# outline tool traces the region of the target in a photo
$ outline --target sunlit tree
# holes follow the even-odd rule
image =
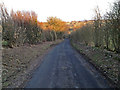
[[[52,31],[54,34],[55,41],[57,38],[63,38],[64,31],[65,32],[69,31],[68,30],[68,26],[66,24],[66,22],[65,22],[60,19],[56,17],[48,17],[47,22],[47,26],[48,30],[52,30]]]

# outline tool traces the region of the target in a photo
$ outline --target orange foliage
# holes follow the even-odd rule
[[[32,25],[37,24],[37,14],[33,11],[30,12],[26,11],[20,11],[14,12],[12,9],[11,14],[11,16],[14,21],[18,23],[18,25],[21,25],[23,22],[25,26],[28,22],[29,23],[32,24],[34,24]]]
[[[56,17],[48,17],[47,21],[47,25],[46,25],[48,30],[53,30],[57,32],[60,31],[60,32],[64,32],[68,31],[68,27],[66,23],[67,22],[62,21],[62,20]]]
[[[69,27],[68,27],[67,23],[58,18],[54,17],[49,17],[47,20],[47,22],[37,22],[38,26],[42,28],[44,30],[53,30],[57,32],[57,31],[64,32],[68,32]]]

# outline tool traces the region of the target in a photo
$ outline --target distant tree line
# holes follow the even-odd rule
[[[28,44],[36,44],[42,42],[49,41],[53,41],[57,39],[62,39],[63,35],[67,30],[68,29],[63,27],[67,27],[65,23],[61,20],[55,17],[49,17],[47,21],[47,28],[48,26],[47,30],[43,30],[39,24],[38,24],[39,22],[37,18],[37,14],[33,11],[29,12],[31,11],[19,11],[15,12],[12,10],[10,14],[8,12],[4,4],[0,4],[1,17],[2,21],[2,42],[3,46],[4,46],[12,47],[19,46],[23,45],[27,43]]]
[[[114,51],[118,53],[120,53],[120,1],[116,1],[118,2],[115,2],[111,10],[108,12],[102,17],[101,16],[100,11],[98,7],[95,10],[95,15],[93,23],[88,23],[84,26],[81,28],[80,28],[74,32],[73,32],[71,36],[72,40],[79,42],[81,42],[87,45],[89,45],[97,47],[104,48],[108,50]]]

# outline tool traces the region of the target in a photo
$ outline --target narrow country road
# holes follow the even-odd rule
[[[71,47],[69,39],[65,39],[63,42],[53,48],[43,59],[44,59],[40,66],[34,72],[32,78],[28,82],[26,86],[26,88],[107,88],[109,87],[106,80],[103,77],[94,67],[87,62],[86,61],[82,56]]]

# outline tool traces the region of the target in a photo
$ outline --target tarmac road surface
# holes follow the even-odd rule
[[[25,88],[109,88],[109,86],[106,80],[94,67],[90,64],[75,50],[74,50],[70,44],[70,43],[69,39],[65,39],[64,41],[56,46],[50,51],[48,53],[43,59],[43,61],[39,67],[34,72],[31,79],[28,81]]]

